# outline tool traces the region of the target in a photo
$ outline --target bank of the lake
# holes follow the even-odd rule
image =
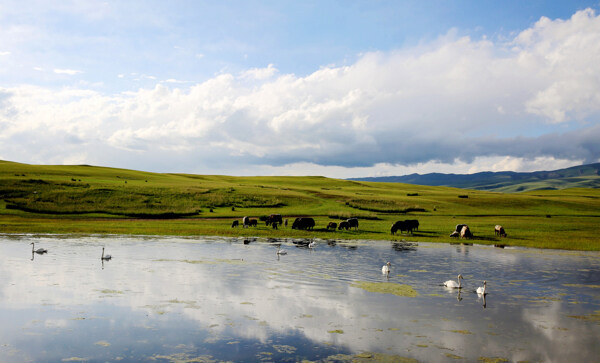
[[[468,224],[474,235],[472,239],[461,242],[482,244],[593,251],[600,250],[600,240],[597,236],[600,223],[600,190],[586,188],[558,190],[543,190],[514,194],[391,183],[371,183],[315,177],[242,177],[178,174],[163,174],[88,166],[55,166],[22,164],[0,161],[0,233],[117,234],[138,235],[209,236],[244,236],[336,239],[405,240],[420,242],[458,242],[449,236],[457,224]],[[271,214],[280,214],[289,220],[288,225],[274,229],[259,220],[257,228],[231,228],[232,222],[246,216],[258,219]],[[412,233],[391,235],[390,227],[396,220],[417,219],[421,225]],[[329,222],[337,223],[349,217],[358,217],[360,225],[357,231],[325,230]],[[296,216],[311,216],[317,221],[313,231],[291,230],[291,223]],[[498,224],[504,226],[508,237],[496,236],[493,227]]]

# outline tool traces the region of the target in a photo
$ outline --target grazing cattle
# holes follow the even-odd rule
[[[330,222],[330,224],[329,222],[326,228],[327,230],[331,229],[336,230],[338,225],[334,222]]]
[[[410,224],[413,230],[418,230],[419,226],[419,221],[417,220],[406,220],[405,222],[411,223]]]
[[[286,218],[284,224],[286,228],[288,225],[288,219]]]
[[[504,229],[501,225],[496,225],[495,228],[495,235],[498,236],[505,237],[507,236]]]
[[[393,224],[391,228],[391,234],[394,235],[395,235],[398,230],[399,230],[401,222],[402,223],[403,223],[402,221],[398,221],[394,223]]]
[[[239,222],[240,221],[237,220],[233,221],[233,222],[231,226],[231,228],[237,227],[239,226]]]
[[[472,238],[473,236],[468,226],[466,225],[464,225],[461,230],[460,235],[460,237],[464,239],[465,238]]]
[[[453,231],[450,235],[450,237],[459,237],[460,235],[460,233],[456,231]]]
[[[309,217],[299,217],[297,218],[296,218],[292,225],[292,229],[311,230],[315,226],[315,222],[313,218]]]
[[[282,214],[271,214],[266,220],[266,225],[269,226],[270,224],[277,223],[281,224],[283,223],[283,219],[281,215]]]
[[[346,220],[349,224],[350,228],[354,228],[356,231],[358,228],[359,223],[357,218],[351,218]]]
[[[338,226],[338,230],[342,230],[343,229],[348,230],[350,229],[350,225],[348,221],[341,221]]]
[[[457,224],[455,228],[455,231],[459,233],[459,235],[461,231],[464,226],[468,226],[465,224]]]
[[[410,232],[412,235],[413,224],[412,222],[408,220],[403,220],[405,221],[397,221],[392,225],[391,229],[391,233],[395,235],[398,230],[401,234],[404,231]]]
[[[249,219],[248,224],[248,226],[255,227],[258,225],[258,220],[256,219]]]
[[[243,228],[247,228],[248,227],[250,218],[248,216],[244,216],[242,219]]]

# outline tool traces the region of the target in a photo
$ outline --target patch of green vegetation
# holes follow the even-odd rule
[[[600,310],[599,310],[587,315],[569,315],[570,318],[573,318],[581,320],[593,322],[600,323]]]
[[[595,289],[600,288],[600,285],[582,284],[563,284],[563,286],[572,287],[587,288],[591,288]]]
[[[338,354],[326,357],[323,361],[327,363],[331,362],[342,363],[349,363],[372,362],[384,362],[407,363],[418,363],[417,359],[408,358],[397,355],[393,355],[380,353],[367,352],[363,352],[354,355]]]
[[[105,347],[109,347],[111,344],[109,342],[105,341],[99,341],[94,343],[95,345],[99,345]]]
[[[457,224],[468,224],[475,237],[468,242],[485,244],[600,251],[600,241],[597,237],[597,227],[600,223],[600,189],[582,188],[531,191],[514,194],[405,184],[360,182],[319,177],[234,177],[228,176],[150,173],[130,170],[85,166],[30,165],[0,161],[0,215],[2,219],[1,233],[67,233],[157,235],[299,238],[317,238],[333,240],[393,240],[408,239],[415,242],[454,242],[449,235]],[[290,225],[274,229],[260,221],[256,228],[231,228],[232,222],[246,216],[258,219],[273,213],[281,214],[292,223],[295,216],[312,216],[317,223],[313,231],[292,230]],[[411,233],[391,236],[390,228],[394,221],[418,218],[421,227]],[[357,216],[361,222],[357,231],[325,230],[329,222]],[[509,237],[503,238],[495,236],[493,228],[497,223],[504,226]],[[470,198],[456,198],[466,193]]]
[[[472,334],[473,333],[468,330],[446,330],[450,332],[463,334],[468,335]]]
[[[389,294],[406,297],[415,297],[419,296],[418,292],[413,289],[410,285],[406,285],[394,283],[386,282],[374,282],[358,281],[351,284],[351,286],[363,289],[370,292]]]
[[[340,329],[335,329],[337,330],[329,330],[328,333],[335,334],[344,334],[344,331]]]
[[[289,345],[272,345],[273,349],[280,353],[292,354],[293,353],[298,349],[294,347]]]
[[[495,363],[508,362],[509,360],[505,358],[497,357],[479,357],[477,361],[477,362],[488,363]]]
[[[176,353],[169,355],[153,355],[150,359],[154,361],[160,361],[162,360],[174,363],[216,363],[217,361],[213,357],[209,355],[197,356],[195,357],[187,353]]]

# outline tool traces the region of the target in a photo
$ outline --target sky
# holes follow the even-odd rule
[[[237,175],[320,175],[337,178],[403,175],[412,173],[551,170],[600,161],[600,1],[480,1],[422,0],[408,1],[308,1],[178,1],[1,0],[0,5],[0,159],[31,164],[86,164],[158,172]]]

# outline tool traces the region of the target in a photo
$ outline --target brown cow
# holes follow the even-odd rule
[[[496,225],[494,231],[495,229],[495,235],[498,236],[505,237],[507,236],[504,229],[501,225]]]

